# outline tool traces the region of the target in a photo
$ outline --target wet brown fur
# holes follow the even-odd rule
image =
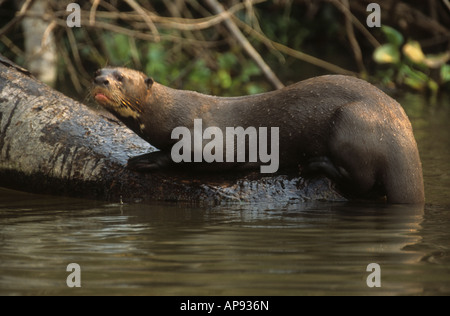
[[[141,137],[165,153],[178,141],[171,139],[172,129],[182,126],[193,129],[194,119],[203,119],[203,127],[216,126],[223,130],[227,127],[280,127],[280,164],[286,166],[301,164],[311,171],[321,171],[337,182],[349,196],[366,197],[373,195],[386,195],[390,203],[420,203],[424,201],[424,192],[421,161],[409,119],[400,104],[367,82],[347,76],[322,76],[300,82],[280,90],[257,95],[231,98],[216,97],[189,91],[176,90],[159,84],[140,72],[124,68],[107,68],[98,72],[92,94],[103,93],[109,100],[100,104],[114,114]],[[218,169],[227,168],[225,164],[216,163]],[[130,111],[136,115],[125,116]]]

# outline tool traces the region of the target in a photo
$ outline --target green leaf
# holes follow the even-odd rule
[[[403,64],[400,69],[399,72],[400,75],[404,77],[408,77],[423,81],[423,82],[427,82],[429,78],[427,75],[420,71],[414,69],[405,64]]]
[[[246,90],[247,94],[252,95],[261,93],[265,91],[262,87],[256,84],[250,83],[246,86]]]
[[[401,59],[400,53],[397,46],[396,46],[392,44],[386,44],[377,48],[374,53],[373,57],[376,62],[380,64],[396,64],[400,62],[400,57]]]
[[[424,63],[426,58],[423,52],[419,42],[415,41],[409,41],[403,48],[403,52],[405,56],[409,58],[413,63],[418,64],[422,64]]]
[[[400,67],[399,75],[403,81],[403,83],[407,85],[415,90],[423,92],[426,91],[427,87],[434,92],[438,89],[438,85],[428,76],[424,73],[408,66],[404,64]]]
[[[444,83],[450,82],[450,65],[447,64],[447,65],[442,66],[441,71],[441,78]]]
[[[148,46],[148,52],[147,57],[149,61],[149,62],[156,63],[160,63],[165,61],[165,51],[163,45],[151,43]]]
[[[128,37],[122,34],[117,34],[113,35],[108,35],[103,38],[103,42],[109,53],[110,62],[113,64],[119,64],[119,65],[123,64],[130,59],[130,51],[131,51],[128,39]]]
[[[145,72],[149,75],[153,77],[161,83],[166,84],[168,83],[167,79],[167,70],[165,56],[165,51],[163,45],[159,44],[150,43],[148,46],[147,61]]]
[[[225,89],[227,89],[231,87],[232,83],[232,79],[228,71],[224,69],[220,69],[217,74],[219,81],[220,86]]]
[[[428,88],[429,88],[433,95],[437,95],[437,94],[439,91],[439,86],[437,82],[430,78],[428,82]]]
[[[249,62],[243,67],[242,72],[240,76],[240,79],[245,83],[249,81],[250,81],[251,77],[254,76],[260,75],[262,72],[261,70],[253,61]]]
[[[385,35],[389,44],[391,44],[398,48],[404,43],[404,38],[402,34],[393,28],[388,26],[383,25],[381,28],[382,31]]]
[[[234,54],[230,53],[225,53],[218,56],[218,64],[221,69],[231,70],[238,62],[238,60]]]
[[[423,92],[425,89],[427,85],[427,82],[425,82],[417,78],[412,77],[408,77],[404,79],[404,83],[408,86],[415,90]]]

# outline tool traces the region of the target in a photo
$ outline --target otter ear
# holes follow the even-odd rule
[[[149,90],[151,88],[154,82],[155,81],[151,78],[149,76],[146,80],[145,78],[145,82]]]

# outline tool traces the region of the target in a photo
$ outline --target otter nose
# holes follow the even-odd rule
[[[109,81],[107,77],[105,76],[100,75],[100,76],[95,77],[94,82],[95,84],[100,85],[107,86],[109,85]]]

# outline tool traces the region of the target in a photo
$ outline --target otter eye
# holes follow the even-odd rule
[[[124,78],[122,74],[118,73],[115,74],[115,79],[119,82],[123,82]]]

